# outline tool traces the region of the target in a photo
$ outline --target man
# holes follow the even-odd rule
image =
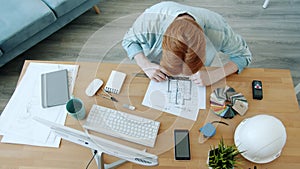
[[[134,59],[150,79],[157,81],[165,81],[168,75],[175,75],[182,74],[188,77],[198,85],[205,86],[210,85],[233,73],[240,72],[251,63],[252,55],[245,41],[240,35],[236,34],[226,22],[223,17],[216,13],[206,9],[193,7],[173,2],[161,2],[145,10],[143,14],[139,16],[124,37],[122,44],[130,59]],[[216,53],[220,51],[229,56],[230,61],[221,67],[214,70],[207,70],[201,69],[203,65],[208,66],[212,63]]]

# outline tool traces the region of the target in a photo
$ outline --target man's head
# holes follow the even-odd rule
[[[190,75],[196,73],[203,65],[205,61],[205,47],[206,49],[205,35],[201,27],[191,18],[176,18],[170,25],[166,31],[163,37],[162,47],[163,51],[162,58],[160,63],[162,67],[164,67],[167,71],[173,75],[176,75],[181,73],[185,75]]]

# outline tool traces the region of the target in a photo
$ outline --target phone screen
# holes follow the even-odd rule
[[[175,146],[175,159],[178,160],[190,160],[190,151],[189,138],[189,134],[188,130],[174,130]]]
[[[253,95],[253,99],[256,99],[261,100],[263,97],[262,86],[262,82],[258,80],[253,80],[252,85]]]

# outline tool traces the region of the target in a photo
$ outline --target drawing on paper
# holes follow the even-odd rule
[[[168,82],[168,95],[169,103],[171,103],[177,105],[185,105],[186,101],[190,101],[191,100],[192,84],[191,80],[183,80],[173,79],[169,79]]]
[[[159,110],[168,113],[185,118],[190,119],[195,121],[198,115],[199,109],[205,109],[206,89],[205,87],[200,87],[193,83],[190,79],[184,78],[171,78],[166,81],[160,82],[150,81],[145,96],[143,100],[142,105]]]

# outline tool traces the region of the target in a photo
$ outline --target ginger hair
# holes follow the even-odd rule
[[[205,59],[205,47],[206,49],[205,35],[202,29],[193,19],[187,18],[176,18],[170,25],[167,29],[163,37],[162,46],[163,53],[160,65],[166,69],[170,73],[173,75],[176,75],[181,73],[185,75],[190,75],[196,73],[204,65]]]

